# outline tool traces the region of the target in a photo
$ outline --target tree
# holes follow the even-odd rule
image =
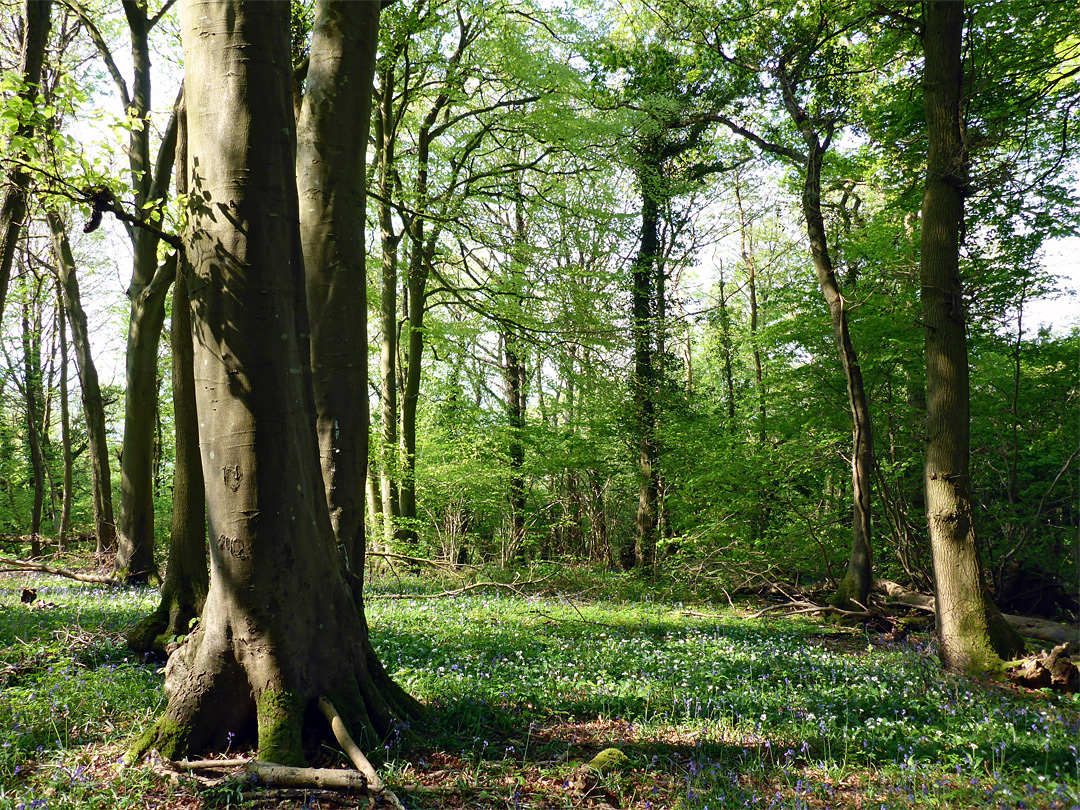
[[[139,218],[155,227],[139,227],[125,221],[133,252],[132,279],[126,293],[131,303],[127,341],[124,433],[121,457],[121,506],[115,567],[118,575],[129,583],[146,582],[157,578],[154,545],[153,471],[158,389],[157,380],[158,352],[168,290],[175,276],[176,256],[171,254],[162,262],[157,261],[162,207],[170,186],[175,148],[177,113],[175,106],[152,162],[151,157],[151,32],[175,1],[166,0],[156,14],[151,14],[147,3],[136,0],[123,0],[122,5],[130,37],[133,72],[130,89],[118,66],[106,40],[91,14],[78,0],[67,0],[90,34],[112,78],[130,126],[127,148],[129,182],[133,207]]]
[[[953,0],[929,0],[926,5],[923,38],[925,61],[923,81],[927,143],[926,180],[922,206],[921,292],[925,342],[927,406],[926,462],[924,480],[937,602],[936,617],[943,659],[948,667],[967,672],[1000,672],[1003,660],[1023,652],[1023,642],[1005,621],[988,594],[979,555],[970,472],[970,402],[965,309],[959,269],[960,236],[964,217],[964,196],[968,181],[968,153],[961,131],[962,117],[964,3]]]
[[[181,4],[187,104],[195,112],[189,119],[190,228],[186,241],[193,272],[191,283],[198,413],[211,542],[211,585],[200,626],[170,659],[166,679],[170,699],[164,715],[134,746],[131,756],[155,746],[169,757],[224,746],[255,721],[260,758],[286,764],[303,763],[301,731],[320,696],[328,698],[351,726],[371,739],[390,730],[396,715],[416,708],[407,703],[389,703],[369,670],[364,621],[340,563],[320,463],[312,373],[296,178],[288,4],[253,1],[206,2],[190,0]],[[355,65],[352,47],[373,54],[376,31],[364,4],[324,0],[317,7],[315,31],[324,25],[353,33],[313,40],[312,64],[324,46],[327,70],[339,60]],[[358,79],[335,87],[330,96],[371,93]]]
[[[137,652],[167,653],[174,638],[186,635],[205,604],[208,587],[205,493],[199,446],[190,304],[188,282],[191,270],[181,251],[178,255],[176,280],[173,286],[172,317],[170,333],[175,444],[172,495],[173,504],[167,565],[159,606],[128,633],[127,641],[130,648]],[[186,105],[180,108],[177,139],[176,192],[181,197],[187,194],[186,157],[187,140]]]
[[[31,177],[26,167],[20,164],[34,135],[35,123],[34,103],[37,98],[51,22],[52,0],[26,0],[23,4],[23,37],[19,70],[19,87],[16,98],[19,103],[12,111],[18,123],[9,143],[15,163],[6,169],[4,186],[0,198],[0,319],[2,319],[15,251],[27,212],[26,191]]]
[[[82,397],[83,409],[87,425],[87,439],[90,458],[94,521],[97,553],[115,549],[116,529],[114,522],[110,462],[106,430],[104,403],[95,364],[92,355],[86,314],[83,308],[76,270],[76,265],[64,222],[56,210],[47,210],[46,216],[50,231],[56,271],[63,291],[63,302],[70,322]]]

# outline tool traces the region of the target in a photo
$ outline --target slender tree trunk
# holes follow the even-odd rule
[[[853,515],[851,549],[847,571],[831,601],[837,607],[865,606],[872,584],[871,515],[874,456],[871,421],[859,360],[851,338],[846,308],[847,303],[839,288],[827,242],[824,221],[821,210],[821,169],[825,150],[818,142],[816,134],[804,133],[809,149],[802,201],[813,260],[821,290],[829,308],[834,338],[845,377],[853,431],[851,469],[853,493]]]
[[[158,572],[154,556],[154,457],[158,394],[157,364],[161,332],[164,322],[166,297],[176,271],[175,253],[159,265],[157,254],[159,238],[148,230],[133,228],[129,231],[133,252],[132,281],[126,293],[131,302],[127,340],[124,432],[121,459],[121,507],[115,568],[118,576],[132,584],[157,580]],[[129,115],[145,124],[132,128],[127,149],[135,203],[138,208],[166,199],[172,174],[177,126],[177,108],[173,113],[159,147],[155,161],[151,163],[149,114],[151,103],[151,68],[149,35],[153,25],[146,3],[139,0],[122,0],[131,38],[133,78],[130,100],[126,99]],[[160,224],[160,215],[151,217]]]
[[[938,607],[936,615],[943,659],[948,667],[966,672],[1001,672],[1002,661],[1022,652],[1023,643],[1001,616],[988,593],[981,568],[975,529],[969,462],[969,372],[966,338],[966,318],[959,267],[959,238],[963,223],[963,198],[967,181],[967,156],[961,133],[961,105],[963,74],[961,55],[965,12],[964,4],[955,0],[928,0],[925,7],[924,52],[924,94],[928,142],[927,171],[922,210],[921,292],[925,342],[927,404],[927,429],[924,483]]]
[[[639,249],[632,268],[632,326],[634,349],[634,369],[631,383],[638,457],[638,500],[635,542],[632,555],[623,553],[623,568],[639,567],[649,573],[654,567],[657,535],[658,484],[655,427],[655,372],[653,352],[655,323],[653,305],[655,267],[660,248],[658,231],[660,215],[654,185],[659,182],[659,160],[655,153],[660,147],[655,144],[647,148],[641,159],[645,162],[638,179],[641,195],[641,228]]]
[[[394,717],[384,700],[369,700],[372,683],[365,646],[366,630],[338,554],[320,462],[308,321],[295,169],[288,4],[245,0],[206,2],[187,0],[180,5],[188,106],[200,113],[189,118],[191,188],[213,207],[193,209],[190,245],[197,404],[211,538],[211,585],[201,623],[170,659],[166,679],[169,702],[164,716],[128,753],[132,757],[152,747],[173,758],[225,746],[233,735],[255,725],[260,759],[287,764],[304,764],[302,734],[306,719],[318,716],[323,735],[327,730],[316,709],[320,696],[330,699],[356,737],[370,742],[391,731]],[[345,41],[373,50],[375,31],[368,29]],[[349,12],[320,2],[316,19]]]
[[[400,515],[399,493],[396,477],[399,468],[398,449],[398,391],[397,387],[398,333],[397,287],[398,283],[398,248],[402,233],[396,232],[389,202],[392,191],[396,136],[394,105],[395,84],[393,63],[383,72],[379,107],[376,116],[376,141],[378,145],[378,187],[379,191],[378,214],[382,260],[380,282],[380,325],[381,329],[380,362],[380,440],[379,448],[380,496],[384,541],[389,549]]]
[[[73,468],[68,382],[68,366],[69,362],[67,334],[67,322],[63,305],[63,297],[58,283],[56,291],[57,295],[57,321],[61,361],[59,379],[61,418],[61,433],[63,468],[63,489],[58,543],[60,550],[66,550],[70,541],[73,479]]]
[[[30,174],[17,164],[6,175],[0,195],[0,322],[2,320],[16,247],[26,214],[26,190],[30,181]],[[15,96],[22,101],[32,104],[36,101],[51,23],[51,0],[24,0],[22,7],[23,37],[19,62],[19,74],[22,84]],[[19,123],[15,135],[28,140],[33,137],[34,127],[30,121]]]
[[[195,387],[190,297],[187,289],[192,270],[178,254],[177,275],[173,288],[170,340],[172,359],[172,388],[175,430],[175,455],[173,475],[173,507],[167,565],[158,607],[134,627],[127,637],[128,647],[137,652],[168,653],[170,642],[189,633],[193,621],[201,614],[209,587],[206,524],[206,502],[200,454]],[[177,154],[177,194],[187,194],[186,159],[186,112],[181,110],[178,125]]]
[[[417,538],[415,526],[416,511],[416,423],[422,367],[424,320],[429,259],[429,242],[425,238],[425,220],[420,216],[413,215],[409,232],[411,245],[409,265],[406,284],[407,322],[408,333],[405,383],[401,405],[401,448],[403,469],[399,493],[401,518],[408,523],[397,534],[408,546],[414,544]],[[430,128],[434,121],[430,114],[418,134],[417,160],[419,165],[415,186],[415,207],[418,212],[425,211],[428,200],[428,165],[431,137]]]
[[[64,294],[64,300],[71,326],[77,368],[79,373],[83,407],[87,422],[87,433],[90,458],[97,552],[102,553],[116,547],[116,533],[113,512],[110,463],[103,402],[95,364],[92,357],[86,316],[82,306],[74,259],[63,221],[54,210],[46,212],[52,238],[53,251]]]
[[[722,271],[719,282],[719,311],[723,359],[724,379],[728,418],[728,432],[735,432],[736,407],[733,376],[733,348],[730,324],[730,318],[725,291],[725,283]]]
[[[34,486],[34,495],[31,519],[31,556],[41,557],[40,534],[45,482],[40,435],[38,404],[39,400],[38,393],[40,378],[40,317],[31,318],[31,310],[37,303],[28,296],[28,300],[23,302],[21,323],[24,360],[24,394],[29,450]]]
[[[747,275],[747,284],[750,308],[750,335],[756,387],[757,403],[758,439],[763,444],[766,440],[766,393],[764,389],[764,377],[759,335],[759,309],[757,293],[758,278],[755,253],[748,237],[749,225],[745,212],[740,187],[740,178],[736,177],[735,193],[739,217],[741,256]]]

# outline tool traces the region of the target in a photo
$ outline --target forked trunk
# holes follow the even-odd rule
[[[189,160],[192,209],[188,253],[194,273],[191,285],[198,413],[211,542],[210,590],[200,626],[170,659],[165,682],[169,701],[164,717],[134,745],[131,756],[155,746],[171,758],[227,746],[234,735],[257,732],[259,758],[290,765],[304,762],[300,732],[308,720],[329,731],[316,706],[320,696],[328,697],[355,735],[371,739],[390,730],[395,717],[369,671],[365,627],[339,560],[319,460],[295,174],[288,4],[245,0],[226,2],[188,0],[180,5],[189,117]]]
[[[969,381],[965,313],[959,269],[959,236],[962,224],[967,158],[960,128],[962,77],[961,51],[965,11],[963,3],[952,0],[931,0],[926,4],[924,90],[928,142],[927,173],[922,209],[921,292],[925,342],[927,414],[926,460],[924,481],[937,601],[937,624],[945,665],[971,673],[1000,671],[1003,659],[1012,658],[1024,650],[1022,640],[1004,620],[989,596],[981,568],[975,529],[969,463]]]

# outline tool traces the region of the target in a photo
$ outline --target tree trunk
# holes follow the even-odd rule
[[[166,297],[176,271],[175,253],[159,265],[157,258],[158,237],[145,229],[130,228],[133,256],[132,281],[126,293],[131,301],[126,352],[125,418],[121,460],[121,506],[115,569],[118,576],[130,584],[156,580],[158,573],[154,555],[154,457],[158,394],[157,364],[161,331],[164,322]],[[149,35],[153,24],[146,3],[136,0],[122,0],[131,36],[133,79],[130,99],[125,99],[128,115],[144,124],[132,128],[127,151],[135,205],[159,225],[162,217],[143,207],[166,199],[171,177],[175,150],[177,111],[175,107],[152,165],[150,158],[151,53]]]
[[[62,293],[58,284],[56,289],[57,309],[57,323],[61,358],[59,380],[61,416],[61,435],[63,466],[63,487],[61,513],[58,534],[58,543],[60,550],[66,550],[70,540],[73,479],[73,468],[68,382],[68,366],[69,362],[66,319],[62,299]]]
[[[36,306],[36,295],[31,297],[28,289],[27,300],[23,302],[21,323],[24,360],[24,396],[29,450],[34,486],[34,495],[31,519],[31,557],[41,557],[40,533],[45,483],[38,409],[40,376],[40,317],[35,309],[35,318],[31,319],[31,308]]]
[[[927,171],[922,210],[921,290],[925,343],[927,410],[926,461],[924,483],[938,607],[937,622],[943,660],[948,667],[966,672],[1000,672],[1003,659],[1012,658],[1024,649],[1018,635],[1009,627],[989,597],[980,564],[975,528],[969,462],[969,377],[965,315],[959,267],[959,242],[963,221],[963,197],[967,180],[967,156],[961,133],[960,111],[963,75],[961,57],[965,7],[954,0],[929,0],[926,6],[924,39],[924,94],[928,142]]]
[[[655,433],[655,373],[653,352],[655,327],[653,312],[654,271],[660,246],[658,233],[660,212],[653,185],[659,182],[660,166],[656,153],[660,145],[652,143],[641,157],[645,163],[638,179],[641,195],[641,228],[639,249],[632,268],[632,328],[634,348],[634,367],[631,385],[633,402],[634,424],[638,453],[638,504],[636,516],[636,536],[632,555],[623,554],[624,569],[639,566],[646,573],[651,572],[655,562],[658,496],[657,453]]]
[[[64,294],[64,300],[70,322],[82,395],[83,408],[87,422],[87,433],[91,467],[96,543],[96,552],[102,553],[116,547],[116,531],[113,514],[110,462],[106,431],[104,407],[96,369],[92,356],[86,315],[82,306],[74,259],[63,221],[55,211],[49,210],[46,214],[52,237],[53,251]]]
[[[166,575],[158,608],[136,625],[126,639],[132,651],[165,654],[171,641],[188,633],[192,622],[202,611],[209,587],[206,524],[206,502],[199,447],[198,421],[196,404],[190,298],[188,288],[191,271],[182,256],[178,256],[177,277],[173,287],[171,330],[172,380],[175,432],[175,454],[173,476],[173,507]],[[178,126],[177,157],[177,194],[186,195],[186,112],[181,111]]]
[[[169,700],[165,715],[129,752],[130,758],[154,747],[170,758],[223,747],[254,724],[260,759],[288,765],[305,764],[301,735],[306,719],[325,735],[330,731],[316,708],[320,696],[328,697],[354,732],[363,731],[368,742],[390,731],[395,718],[374,688],[365,648],[366,630],[339,560],[321,469],[312,376],[295,170],[288,5],[250,0],[207,2],[188,0],[180,5],[188,104],[191,187],[195,199],[189,241],[198,415],[211,538],[211,585],[201,623],[170,660],[165,682]],[[359,41],[371,47],[375,31],[364,31]],[[317,17],[333,13],[320,3]]]
[[[845,300],[839,288],[827,242],[825,225],[821,209],[821,170],[825,151],[816,134],[806,128],[804,134],[809,154],[803,189],[802,204],[812,256],[819,284],[829,309],[834,339],[845,378],[853,430],[851,469],[853,492],[853,519],[850,557],[846,573],[829,603],[842,609],[865,606],[872,584],[871,522],[872,480],[874,457],[871,420],[859,360],[851,338]]]
[[[6,175],[0,195],[0,322],[2,320],[16,247],[26,214],[26,189],[31,178],[27,170],[16,164]],[[51,0],[24,0],[22,9],[23,37],[19,68],[22,86],[15,95],[22,101],[33,103],[37,98],[47,42],[51,25]],[[34,128],[31,122],[23,122],[17,127],[15,136],[29,140],[33,137]]]
[[[759,334],[759,309],[757,293],[757,273],[756,260],[751,242],[748,238],[749,224],[746,217],[740,189],[741,178],[737,176],[734,188],[739,218],[741,256],[747,276],[747,286],[750,309],[750,337],[756,387],[757,405],[758,438],[763,444],[766,440],[766,394],[764,388],[764,377]],[[732,419],[734,415],[733,403],[734,398],[730,397]],[[726,373],[730,374],[730,366],[726,366]],[[726,311],[721,315],[726,319]]]
[[[365,255],[366,160],[380,8],[379,4],[325,0],[317,6],[302,112],[298,122],[297,184],[300,201],[300,231],[306,275],[307,304],[311,326],[311,360],[322,475],[331,522],[362,629],[359,640],[365,654],[365,670],[371,681],[360,686],[369,715],[415,715],[419,705],[389,678],[369,643],[362,596],[366,544],[364,512],[370,423],[368,398],[367,327],[367,297]]]
[[[394,166],[396,134],[394,104],[395,87],[394,66],[391,62],[383,73],[379,107],[376,116],[376,140],[378,147],[378,216],[381,248],[380,307],[381,342],[380,349],[380,443],[378,448],[383,537],[385,545],[390,549],[400,515],[399,493],[396,477],[398,473],[398,400],[397,377],[398,347],[398,247],[403,232],[395,232],[390,204]]]

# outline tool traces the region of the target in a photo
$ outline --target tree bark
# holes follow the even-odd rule
[[[45,482],[39,421],[40,349],[40,314],[36,307],[36,295],[31,296],[28,290],[27,300],[23,302],[21,324],[24,361],[24,395],[29,451],[34,487],[34,495],[31,519],[31,557],[41,557],[40,534]]]
[[[959,267],[959,245],[963,219],[963,198],[967,181],[967,156],[961,132],[961,108],[963,73],[961,57],[965,6],[955,0],[928,0],[925,9],[924,51],[925,61],[923,84],[928,146],[926,181],[922,206],[921,292],[925,342],[927,410],[926,459],[924,481],[938,610],[936,614],[943,660],[948,667],[969,673],[1001,672],[1002,659],[1012,658],[1024,649],[1018,635],[1009,627],[990,598],[982,572],[975,529],[969,461],[969,372],[966,338],[966,318]]]
[[[325,0],[317,5],[303,105],[298,124],[297,183],[300,205],[299,224],[306,276],[307,305],[311,327],[311,360],[322,476],[330,519],[362,629],[359,640],[365,654],[365,670],[371,681],[359,684],[368,714],[410,716],[419,706],[388,677],[369,642],[362,597],[366,545],[364,512],[370,423],[368,399],[367,286],[365,259],[366,159],[380,9],[380,4]]]
[[[68,369],[69,359],[67,333],[67,322],[63,305],[63,296],[58,283],[56,291],[57,311],[57,322],[61,360],[59,378],[61,417],[61,435],[63,466],[63,487],[61,513],[58,534],[58,543],[60,550],[66,550],[70,541],[71,525],[71,511],[73,492],[73,461],[71,435],[68,381]]]
[[[647,573],[651,571],[655,562],[658,496],[657,451],[655,433],[655,373],[653,353],[655,324],[653,305],[654,271],[660,246],[658,233],[660,213],[655,188],[660,181],[659,143],[648,143],[640,157],[644,164],[639,171],[638,181],[641,198],[641,227],[639,248],[632,267],[632,330],[634,350],[634,363],[631,389],[638,458],[638,499],[635,542],[632,554],[623,554],[623,568],[639,567]]]
[[[397,129],[394,104],[395,88],[395,66],[390,61],[383,72],[376,120],[376,141],[378,148],[378,216],[381,248],[380,309],[381,342],[380,347],[380,443],[378,448],[383,541],[387,548],[391,547],[400,514],[399,496],[396,475],[399,469],[398,448],[398,399],[397,376],[398,346],[398,249],[403,232],[395,232],[390,202],[393,178]]]
[[[30,176],[27,170],[17,165],[7,171],[0,198],[0,320],[2,320],[16,247],[26,214],[26,189],[29,184]],[[21,101],[33,104],[37,98],[47,42],[51,25],[51,0],[24,0],[22,6],[23,38],[19,63],[19,75],[23,84],[16,94]],[[28,139],[33,137],[34,129],[32,121],[20,122],[15,136]]]
[[[368,741],[391,730],[394,718],[384,700],[369,700],[373,682],[364,645],[366,631],[339,559],[321,470],[312,377],[296,179],[288,4],[245,0],[185,0],[180,11],[189,110],[189,158],[193,206],[188,251],[194,273],[191,285],[198,413],[211,538],[211,585],[200,626],[171,658],[165,675],[169,703],[163,718],[131,748],[129,758],[155,747],[169,758],[224,747],[253,723],[257,731],[259,758],[287,765],[306,765],[300,734],[308,718],[327,736],[330,730],[315,709],[320,696],[328,697],[353,732],[362,731]]]
[[[177,279],[173,285],[172,318],[170,336],[175,434],[175,454],[173,476],[173,507],[167,565],[158,607],[134,627],[127,637],[128,646],[134,651],[165,654],[173,640],[188,633],[194,620],[201,614],[209,589],[205,491],[200,457],[194,369],[190,297],[188,291],[191,270],[181,253],[177,255]],[[176,185],[179,196],[187,194],[186,159],[186,110],[181,108],[178,125]]]
[[[107,441],[104,408],[97,372],[92,356],[86,314],[82,307],[74,259],[64,224],[58,213],[49,209],[46,214],[51,233],[54,256],[70,324],[81,388],[83,408],[87,422],[88,447],[90,456],[96,541],[96,551],[100,553],[116,548],[116,531],[113,514],[110,461]]]
[[[126,351],[125,417],[121,459],[121,503],[115,571],[118,577],[129,583],[146,583],[159,576],[154,556],[154,457],[158,394],[157,364],[161,332],[164,322],[166,297],[176,271],[175,253],[159,265],[157,254],[159,238],[148,230],[133,227],[128,230],[133,252],[132,281],[126,293],[131,302]],[[162,202],[167,198],[174,160],[177,117],[175,106],[153,164],[150,157],[151,53],[149,36],[156,19],[149,16],[147,4],[138,0],[122,0],[131,38],[133,79],[130,97],[122,84],[121,93],[128,115],[143,123],[131,129],[127,153],[136,210],[147,213],[154,224],[160,224],[161,216],[145,208],[148,204]]]

